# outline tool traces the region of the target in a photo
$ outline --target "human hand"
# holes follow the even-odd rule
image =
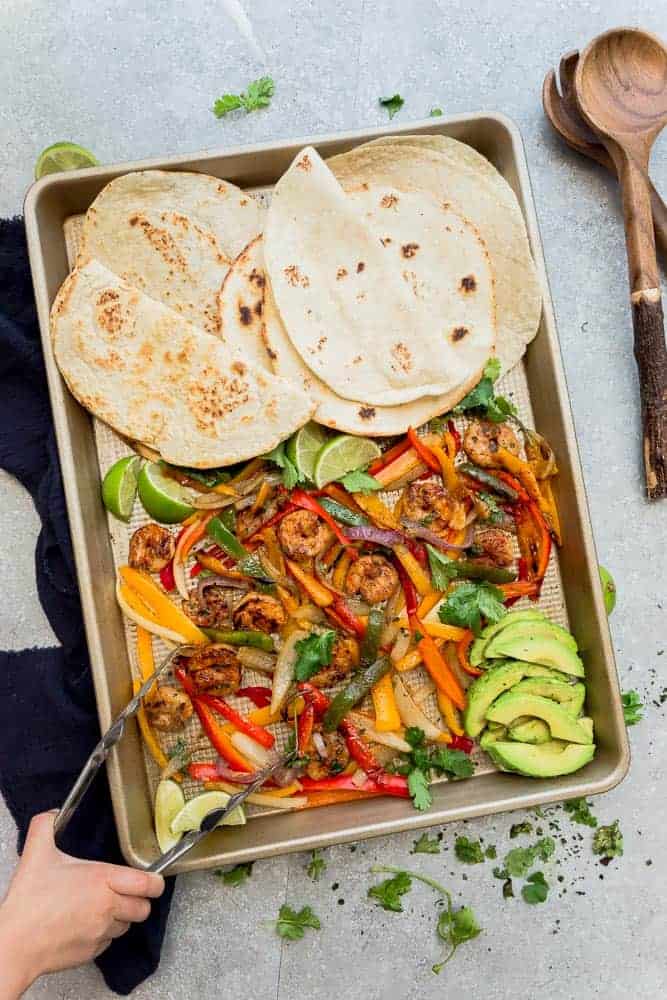
[[[162,876],[125,867],[76,859],[62,852],[56,847],[53,832],[55,813],[41,813],[31,821],[23,853],[4,901],[0,906],[0,1000],[13,1000],[21,995],[39,975],[81,964],[94,958],[107,948],[113,939],[125,933],[131,923],[144,921],[150,913],[150,899],[159,897],[165,888]]]

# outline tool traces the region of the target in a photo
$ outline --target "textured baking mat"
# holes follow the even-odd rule
[[[553,549],[540,596],[539,607],[553,621],[567,627],[568,622],[557,552]],[[514,369],[499,380],[498,387],[517,407],[519,417],[526,426],[534,429],[534,419],[524,365],[521,361]],[[96,445],[101,477],[120,458],[133,453],[126,442],[101,420],[93,418]],[[188,722],[185,729],[178,733],[159,733],[160,742],[167,756],[174,749],[179,738],[184,740],[195,761],[213,760],[216,754],[194,718]],[[116,568],[127,563],[130,538],[136,529],[150,520],[137,501],[129,524],[124,524],[108,514],[108,522],[114,561]],[[400,675],[414,696],[431,720],[442,723],[432,682],[422,667]],[[63,226],[69,265],[72,269],[76,260],[84,215],[76,215],[67,219]],[[124,618],[127,648],[134,676],[140,677],[136,654],[136,626]],[[144,758],[152,798],[160,778],[158,767],[144,746]],[[496,770],[486,754],[477,748],[473,755],[476,764],[475,776]],[[292,728],[283,722],[271,727],[276,737],[276,748],[283,749]],[[242,686],[271,683],[265,675],[245,669],[242,680]],[[156,664],[172,647],[153,635],[153,647]],[[183,787],[187,798],[201,790],[201,785],[184,776]],[[246,699],[230,697],[228,702],[244,712],[253,707]],[[248,817],[282,811],[248,806],[246,810]],[[252,192],[265,208],[270,195],[266,189]],[[460,432],[465,429],[466,419],[457,418],[456,423]],[[514,607],[536,606],[523,600]]]

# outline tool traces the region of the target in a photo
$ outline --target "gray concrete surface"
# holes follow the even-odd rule
[[[444,828],[444,855],[409,857],[409,835],[327,851],[328,870],[319,884],[309,881],[301,855],[257,864],[245,889],[230,889],[207,873],[180,879],[160,971],[134,995],[155,1000],[249,996],[264,999],[438,997],[449,990],[500,1000],[654,997],[667,995],[664,896],[667,887],[664,710],[658,702],[666,679],[664,591],[667,507],[649,507],[641,498],[636,372],[633,360],[622,230],[616,188],[603,172],[562,148],[542,119],[539,95],[544,72],[563,53],[613,24],[638,23],[657,32],[665,27],[665,3],[631,0],[522,0],[347,2],[244,2],[255,40],[228,13],[239,4],[184,2],[4,0],[0,14],[0,214],[17,213],[38,152],[49,143],[68,138],[88,146],[105,162],[382,123],[387,119],[376,98],[399,90],[407,101],[399,120],[420,119],[436,104],[449,113],[494,109],[510,114],[523,130],[544,243],[600,558],[615,574],[621,592],[612,628],[623,686],[638,688],[648,703],[645,721],[631,731],[634,766],[623,786],[594,803],[603,823],[619,817],[627,845],[624,858],[603,869],[592,858],[587,828],[572,828],[560,809],[555,811],[568,841],[547,870],[558,889],[543,907],[531,908],[518,899],[504,901],[489,864],[463,868],[452,856],[457,826]],[[0,640],[13,648],[50,642],[50,631],[35,597],[32,550],[38,525],[27,497],[4,474],[0,481],[0,566],[4,589],[0,610]],[[418,885],[399,916],[375,909],[366,898],[371,862],[406,863],[440,877],[474,907],[485,934],[462,949],[439,979],[429,971],[438,954],[430,892]],[[209,109],[216,95],[237,89],[267,71],[278,84],[272,106],[266,112],[216,121]],[[94,967],[49,977],[29,991],[32,998],[96,1000],[109,996]],[[283,945],[267,925],[282,901],[313,906],[324,926],[300,942]],[[516,815],[467,823],[466,832],[508,849],[508,829]],[[15,863],[13,824],[0,804],[0,892]],[[667,142],[656,148],[652,169],[659,188],[667,190]]]

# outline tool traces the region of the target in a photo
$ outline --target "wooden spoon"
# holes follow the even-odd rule
[[[557,85],[555,72],[551,69],[545,77],[542,90],[542,98],[544,111],[552,126],[570,147],[602,165],[612,173],[616,174],[615,164],[604,147],[579,113],[574,92],[574,76],[579,57],[578,49],[564,55],[559,62],[559,73],[560,93]],[[667,258],[667,206],[651,182],[651,204],[656,241]]]
[[[575,73],[575,93],[580,112],[602,142],[615,165],[621,186],[631,292],[635,355],[639,371],[643,426],[643,447],[647,490],[650,500],[667,496],[667,353],[660,285],[652,221],[648,164],[653,141],[667,122],[667,50],[657,37],[637,29],[619,28],[602,34],[590,43],[580,56]]]

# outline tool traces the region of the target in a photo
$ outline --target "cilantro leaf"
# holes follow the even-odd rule
[[[408,788],[411,795],[414,807],[420,811],[426,811],[432,806],[432,795],[430,791],[428,776],[420,768],[413,768],[408,775]]]
[[[438,117],[443,115],[443,113],[442,109],[438,107],[435,107],[430,110],[429,115],[431,117]]]
[[[546,901],[549,890],[549,885],[546,881],[542,872],[538,871],[528,876],[527,883],[521,888],[522,896],[525,902],[529,904],[538,904]]]
[[[442,962],[436,964],[431,968],[434,973],[439,974],[442,969],[453,956],[456,950],[462,943],[474,939],[481,933],[481,929],[477,923],[474,913],[471,908],[465,906],[454,912],[450,897],[447,909],[440,914],[436,928],[438,935],[451,949]]]
[[[507,876],[514,877],[521,877],[525,876],[535,860],[535,854],[534,849],[530,848],[515,848],[509,851],[506,856],[503,870]]]
[[[468,754],[461,750],[454,750],[444,747],[438,747],[429,755],[429,766],[433,768],[439,773],[449,773],[458,778],[466,778],[471,777],[474,773],[474,763]]]
[[[215,872],[216,876],[220,877],[224,884],[232,886],[240,886],[252,875],[253,861],[239,864],[227,871],[218,870]]]
[[[489,845],[484,849],[484,854],[487,859],[493,860],[497,858],[497,850],[495,845]]]
[[[179,737],[174,746],[167,754],[169,761],[173,763],[173,766],[181,770],[187,766],[191,759],[191,753],[186,742],[183,737]],[[173,774],[173,768],[169,769]]]
[[[601,826],[596,830],[593,840],[592,848],[594,853],[602,856],[603,861],[610,858],[622,856],[624,852],[623,847],[623,835],[620,830],[618,818],[611,825]]]
[[[414,749],[419,748],[424,746],[426,740],[424,731],[420,728],[415,726],[411,726],[406,728],[404,736],[406,741]]]
[[[414,843],[410,853],[415,854],[419,853],[436,854],[440,854],[440,841],[436,838],[429,838],[428,833],[423,833]]]
[[[569,814],[572,821],[579,824],[595,828],[598,824],[598,820],[590,810],[590,803],[584,798],[578,798],[564,802],[563,807]]]
[[[471,840],[465,836],[458,836],[455,841],[455,853],[458,860],[464,863],[471,864],[483,863],[484,859],[483,851],[480,842]]]
[[[643,712],[644,706],[636,690],[630,690],[622,693],[622,699],[624,719],[627,726],[635,725],[643,719]]]
[[[216,100],[212,110],[218,119],[233,111],[242,108],[248,113],[269,105],[274,92],[275,87],[273,79],[267,75],[249,83],[246,91],[239,94],[226,94]]]
[[[318,930],[322,927],[320,921],[309,906],[305,906],[298,912],[285,903],[280,907],[278,919],[275,923],[275,929],[279,936],[289,940],[298,940],[303,938],[307,927]]]
[[[500,375],[501,367],[501,362],[497,357],[493,356],[488,359],[483,370],[483,377],[488,378],[494,383],[495,383]]]
[[[546,862],[554,855],[556,846],[554,840],[551,836],[547,836],[536,842],[533,848],[537,857]]]
[[[405,102],[404,101],[400,94],[397,93],[390,97],[379,98],[379,104],[385,108],[388,112],[391,121],[397,112],[402,108]]]
[[[512,825],[510,829],[510,839],[514,839],[522,834],[528,834],[532,833],[533,829],[532,823],[528,821],[524,821]]]
[[[300,482],[306,481],[297,468],[291,461],[287,455],[285,449],[285,442],[280,442],[274,449],[263,456],[265,460],[272,462],[282,470],[282,475],[283,485],[288,489],[292,489]]]
[[[433,588],[439,591],[443,591],[447,590],[449,583],[458,576],[458,570],[456,561],[450,558],[431,545],[427,543],[426,547],[428,555],[429,565],[432,577]]]
[[[481,491],[478,496],[487,509],[488,515],[487,519],[491,525],[505,525],[507,521],[507,516],[499,505],[497,500],[492,494]]]
[[[508,416],[516,415],[516,409],[512,403],[502,396],[495,396],[494,389],[494,384],[500,373],[500,361],[493,356],[486,363],[481,380],[459,403],[452,412],[460,414],[470,410],[478,411],[480,416],[493,422],[503,422]]]
[[[392,878],[387,879],[368,889],[368,897],[376,900],[383,909],[393,912],[403,912],[401,897],[409,892],[412,886],[412,878],[405,872],[401,871]]]
[[[471,628],[475,635],[479,635],[482,628],[482,617],[491,624],[498,621],[507,613],[503,603],[504,597],[502,590],[487,581],[467,581],[457,586],[447,597],[440,607],[438,613],[441,623]]]
[[[319,849],[314,849],[311,854],[311,860],[306,868],[307,873],[313,881],[318,881],[321,876],[327,868],[327,863],[321,855]]]
[[[328,630],[322,633],[313,632],[306,638],[298,641],[295,645],[297,656],[294,672],[295,679],[301,682],[306,681],[317,672],[323,666],[330,664],[336,635],[335,630]]]
[[[382,489],[382,484],[373,476],[361,470],[355,470],[350,472],[338,480],[348,492],[355,493],[368,493]]]

